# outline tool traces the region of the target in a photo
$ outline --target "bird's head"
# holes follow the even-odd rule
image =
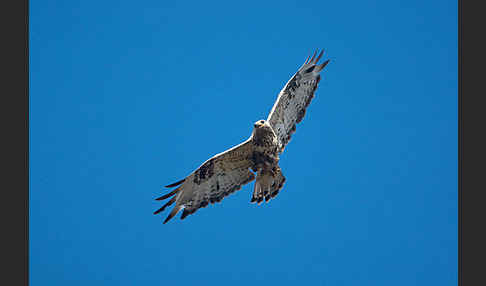
[[[257,129],[265,126],[266,121],[264,120],[259,120],[254,123],[254,128]]]

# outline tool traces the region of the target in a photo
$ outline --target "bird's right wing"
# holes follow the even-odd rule
[[[175,203],[174,208],[164,222],[165,223],[177,214],[182,209],[184,209],[180,219],[182,219],[198,210],[200,208],[205,207],[210,203],[220,202],[223,198],[240,189],[242,185],[246,184],[254,180],[255,176],[249,169],[252,165],[250,158],[251,154],[251,138],[244,142],[222,153],[216,155],[204,163],[186,178],[170,185],[165,186],[169,188],[179,186],[174,190],[156,199],[161,200],[171,198],[167,203],[153,214],[156,214],[162,211],[167,207]]]
[[[282,153],[289,140],[296,129],[296,124],[302,120],[305,114],[306,110],[312,99],[321,77],[319,72],[328,64],[329,60],[327,60],[321,64],[317,64],[323,53],[323,51],[315,58],[317,52],[313,55],[311,59],[307,58],[305,62],[287,83],[280,92],[276,101],[267,119],[278,137],[280,148],[279,152]]]

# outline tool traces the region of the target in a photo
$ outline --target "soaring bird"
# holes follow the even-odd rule
[[[153,214],[161,213],[166,207],[176,204],[165,220],[164,224],[174,217],[182,209],[182,219],[211,203],[220,202],[223,198],[240,189],[244,185],[256,179],[251,202],[260,204],[263,200],[267,202],[278,194],[286,180],[278,164],[280,155],[284,150],[296,128],[296,124],[302,120],[308,106],[313,98],[319,82],[321,78],[320,73],[329,62],[318,63],[323,54],[322,50],[316,58],[317,50],[311,58],[307,57],[304,63],[291,78],[280,92],[267,119],[256,121],[251,135],[247,140],[209,159],[184,179],[165,187],[169,188],[178,187],[155,200],[171,199]]]

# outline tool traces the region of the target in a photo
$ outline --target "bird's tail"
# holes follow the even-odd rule
[[[254,186],[254,190],[251,202],[257,202],[259,205],[263,200],[268,201],[276,196],[282,188],[285,181],[285,177],[283,175],[279,166],[277,166],[272,169],[263,169],[258,171],[256,179]]]

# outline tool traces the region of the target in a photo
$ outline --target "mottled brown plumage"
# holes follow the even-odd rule
[[[320,80],[320,71],[328,64],[329,60],[321,64],[317,64],[323,54],[323,50],[316,58],[317,50],[310,59],[308,58],[281,91],[267,119],[255,122],[253,131],[249,139],[234,147],[209,159],[187,177],[175,183],[168,185],[169,188],[178,186],[175,190],[156,199],[161,200],[172,197],[164,206],[157,210],[154,214],[161,212],[167,207],[175,203],[174,207],[164,222],[165,223],[175,216],[179,211],[183,210],[181,217],[183,219],[210,204],[220,202],[223,198],[240,189],[244,185],[256,179],[251,202],[261,203],[275,197],[283,187],[285,179],[278,164],[280,155],[284,150],[296,128],[297,124],[303,119],[307,108],[311,101]]]

